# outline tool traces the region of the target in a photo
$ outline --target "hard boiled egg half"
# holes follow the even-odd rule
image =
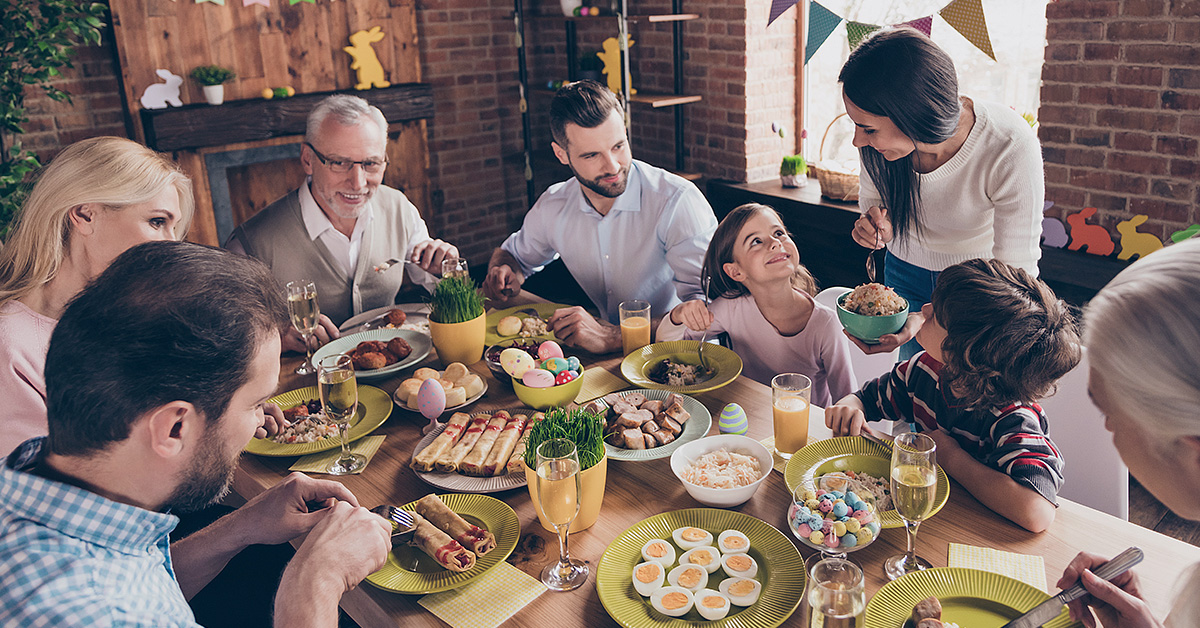
[[[647,597],[662,587],[666,574],[664,566],[657,562],[644,562],[638,564],[634,569],[632,575],[632,582],[634,587],[638,594]]]
[[[651,604],[654,609],[665,615],[676,617],[683,616],[693,607],[694,599],[691,591],[675,586],[667,586],[654,591],[650,598]]]
[[[729,554],[723,557],[721,565],[727,575],[736,578],[753,578],[758,573],[758,566],[754,558],[748,554],[742,554]]]
[[[709,531],[694,527],[682,527],[673,531],[672,536],[676,544],[682,549],[687,550],[703,546],[708,546],[713,544],[713,536]]]
[[[651,539],[642,547],[642,556],[645,561],[658,562],[665,566],[669,566],[675,563],[676,557],[676,551],[673,545],[665,540],[659,539]]]
[[[731,604],[729,599],[725,594],[709,589],[704,589],[694,595],[694,604],[697,611],[704,619],[711,620],[716,620],[724,618],[730,611]]]
[[[680,565],[684,565],[693,564],[702,567],[710,574],[715,572],[721,566],[722,556],[714,546],[703,546],[688,550],[681,555],[680,560]]]
[[[745,553],[749,551],[750,547],[750,542],[747,536],[738,530],[730,529],[722,532],[718,537],[717,548],[724,554]]]
[[[720,583],[719,588],[720,592],[726,594],[732,604],[743,607],[753,605],[758,599],[761,592],[761,584],[757,580],[745,578],[728,578]]]
[[[709,573],[702,567],[694,565],[680,565],[671,570],[667,575],[667,581],[671,586],[683,588],[693,592],[699,591],[707,586],[709,579]]]

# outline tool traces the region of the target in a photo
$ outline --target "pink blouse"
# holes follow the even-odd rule
[[[5,456],[25,440],[48,433],[45,393],[45,381],[43,372],[51,336],[58,320],[37,313],[24,304],[14,300],[0,306],[0,399],[4,399],[4,412],[0,421],[0,456]]]
[[[807,375],[812,381],[811,402],[821,408],[859,389],[852,369],[849,342],[843,333],[835,312],[809,298],[814,307],[811,317],[804,329],[792,336],[781,335],[762,314],[752,296],[748,295],[734,299],[717,299],[708,306],[715,319],[708,331],[710,337],[722,332],[728,332],[733,350],[742,358],[744,365],[743,375],[769,386],[775,374],[792,372]],[[672,324],[668,313],[658,327],[656,340],[664,341],[701,338],[701,333],[691,331],[686,326]]]

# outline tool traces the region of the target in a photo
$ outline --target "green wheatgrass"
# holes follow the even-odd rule
[[[455,276],[441,279],[436,286],[432,295],[430,306],[431,311],[429,317],[434,322],[445,324],[460,323],[475,319],[484,313],[484,298],[481,292],[476,289],[474,281],[469,277]]]
[[[605,454],[603,439],[604,420],[600,415],[580,408],[573,409],[555,408],[546,413],[544,418],[533,426],[528,436],[524,457],[526,466],[530,469],[536,470],[536,449],[542,443],[553,438],[564,438],[575,443],[581,471],[589,468],[600,462]]]
[[[806,162],[803,156],[783,156],[781,163],[780,176],[792,176],[805,174],[807,170]]]

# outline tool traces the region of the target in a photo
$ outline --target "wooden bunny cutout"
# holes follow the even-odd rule
[[[1118,256],[1119,260],[1128,260],[1135,256],[1141,258],[1163,247],[1162,242],[1154,235],[1137,231],[1138,226],[1146,222],[1149,216],[1140,214],[1127,220],[1119,222],[1116,227],[1121,236],[1120,240],[1122,249]]]
[[[345,51],[350,54],[353,59],[351,69],[356,70],[358,82],[354,87],[359,90],[365,90],[373,87],[382,88],[390,86],[390,82],[386,81],[384,71],[371,44],[382,40],[384,36],[379,26],[375,26],[368,31],[359,31],[350,35],[349,39],[352,46],[343,47]]]
[[[183,105],[180,99],[180,90],[183,80],[181,76],[175,75],[168,70],[158,68],[155,73],[166,82],[164,83],[156,83],[147,87],[140,99],[140,103],[144,109],[164,109],[169,105],[179,107]]]
[[[1115,245],[1109,233],[1104,227],[1085,222],[1097,213],[1097,208],[1089,207],[1066,217],[1066,221],[1071,229],[1071,242],[1067,249],[1076,251],[1085,250],[1089,253],[1102,256],[1110,255],[1115,250]]]

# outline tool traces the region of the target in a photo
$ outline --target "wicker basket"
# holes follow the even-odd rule
[[[842,112],[831,121],[824,132],[818,153],[818,163],[812,166],[821,189],[822,196],[843,201],[857,201],[859,189],[859,175],[828,170],[819,166],[820,162],[824,159],[824,147],[830,131],[836,121],[847,114]]]

